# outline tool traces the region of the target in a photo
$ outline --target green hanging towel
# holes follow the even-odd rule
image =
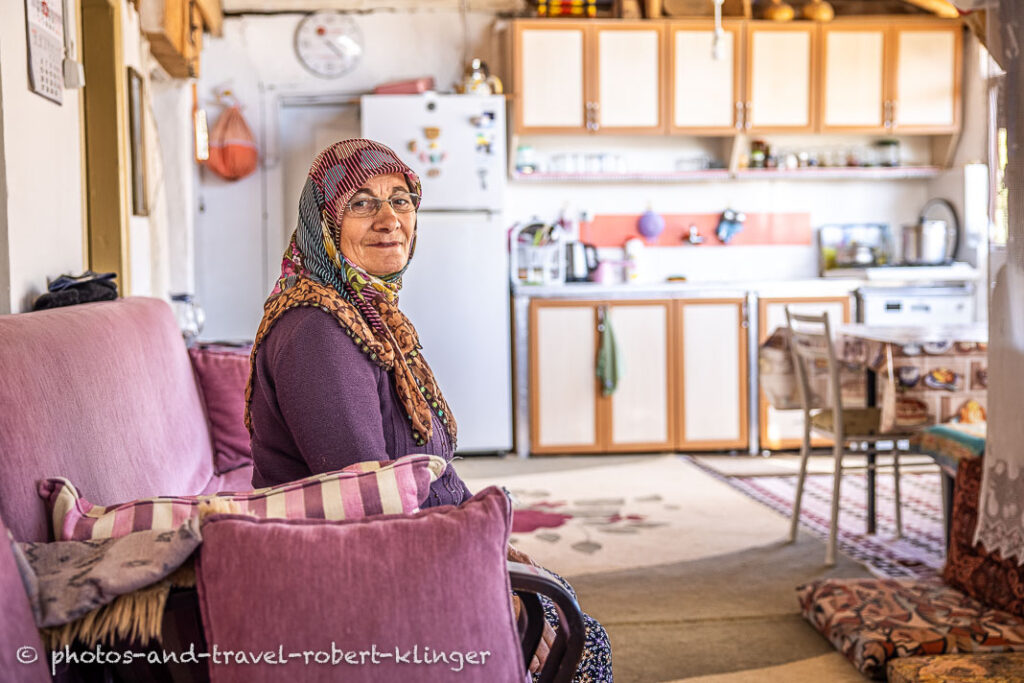
[[[600,337],[596,368],[596,374],[601,384],[603,396],[609,396],[616,390],[621,370],[621,360],[609,316],[605,312],[602,316],[598,326]]]

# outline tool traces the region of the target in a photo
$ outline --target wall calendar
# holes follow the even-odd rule
[[[33,91],[57,103],[62,105],[64,86],[63,69],[64,47],[64,30],[61,0],[25,0],[30,87]]]

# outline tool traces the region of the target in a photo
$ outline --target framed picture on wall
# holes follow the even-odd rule
[[[128,67],[128,105],[131,165],[132,213],[141,217],[148,215],[145,144],[143,111],[144,103],[144,82],[142,77],[134,68]]]

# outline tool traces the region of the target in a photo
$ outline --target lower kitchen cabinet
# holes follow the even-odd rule
[[[530,451],[537,454],[666,451],[672,450],[675,442],[674,424],[675,392],[671,382],[674,375],[674,359],[672,353],[672,302],[668,300],[652,301],[577,301],[533,299],[530,303],[529,346],[530,360]],[[599,323],[609,321],[614,334],[620,362],[617,388],[611,396],[602,395],[596,372],[597,357],[600,346]]]
[[[678,434],[676,446],[679,451],[747,449],[749,441],[747,313],[745,300],[741,298],[680,300],[675,302],[675,332],[678,366],[676,374]]]
[[[607,426],[604,443],[607,452],[664,451],[672,450],[674,441],[672,418],[674,414],[672,378],[675,374],[672,350],[671,301],[619,301],[602,304],[598,315],[603,311],[612,326],[621,362],[617,387],[613,394],[599,402],[600,423]]]
[[[849,296],[835,297],[765,298],[759,298],[758,335],[759,343],[763,343],[775,329],[786,325],[785,307],[789,305],[791,312],[816,315],[827,312],[832,325],[851,322],[851,302]],[[803,410],[777,410],[769,405],[762,390],[759,398],[760,448],[770,450],[800,448],[803,432]],[[822,447],[832,445],[829,440],[814,438],[811,445]]]
[[[597,452],[603,448],[597,426],[597,399],[599,395],[595,374],[595,362],[597,350],[597,305],[590,302],[568,301],[543,301],[534,299],[530,304],[529,339],[530,440],[532,453],[564,453]]]

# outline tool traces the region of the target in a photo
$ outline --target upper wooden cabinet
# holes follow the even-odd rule
[[[841,21],[823,26],[821,42],[822,82],[820,90],[821,132],[936,134],[955,132],[959,126],[960,75],[962,55],[962,34],[959,22],[905,21],[893,23]]]
[[[746,73],[744,115],[744,128],[750,132],[814,132],[816,126],[814,93],[817,73],[817,51],[818,25],[811,23],[783,23],[754,21],[747,24]]]
[[[624,134],[663,133],[665,129],[664,101],[665,79],[664,24],[659,22],[538,20],[515,22],[513,32],[516,133],[589,133]]]
[[[726,21],[717,60],[713,54],[714,26],[711,20],[628,21],[614,20],[518,20],[513,23],[515,115],[514,132],[529,134],[573,133],[718,135],[776,133],[947,134],[959,130],[963,28],[958,20],[886,17],[858,19],[841,18],[826,24],[808,22]]]
[[[962,28],[958,22],[928,23],[921,22],[894,26],[891,32],[893,48],[890,118],[892,131],[899,133],[948,133],[959,129],[959,104],[961,96]]]
[[[742,129],[743,92],[741,88],[743,34],[741,22],[725,22],[717,60],[714,53],[714,26],[706,21],[670,22],[667,34],[669,83],[667,98],[670,104],[669,132],[685,134],[730,134]]]
[[[844,23],[840,25],[831,24],[822,27],[821,47],[822,57],[822,86],[819,91],[821,99],[821,131],[826,132],[867,132],[886,131],[888,119],[887,76],[887,27],[876,23],[862,24]]]

